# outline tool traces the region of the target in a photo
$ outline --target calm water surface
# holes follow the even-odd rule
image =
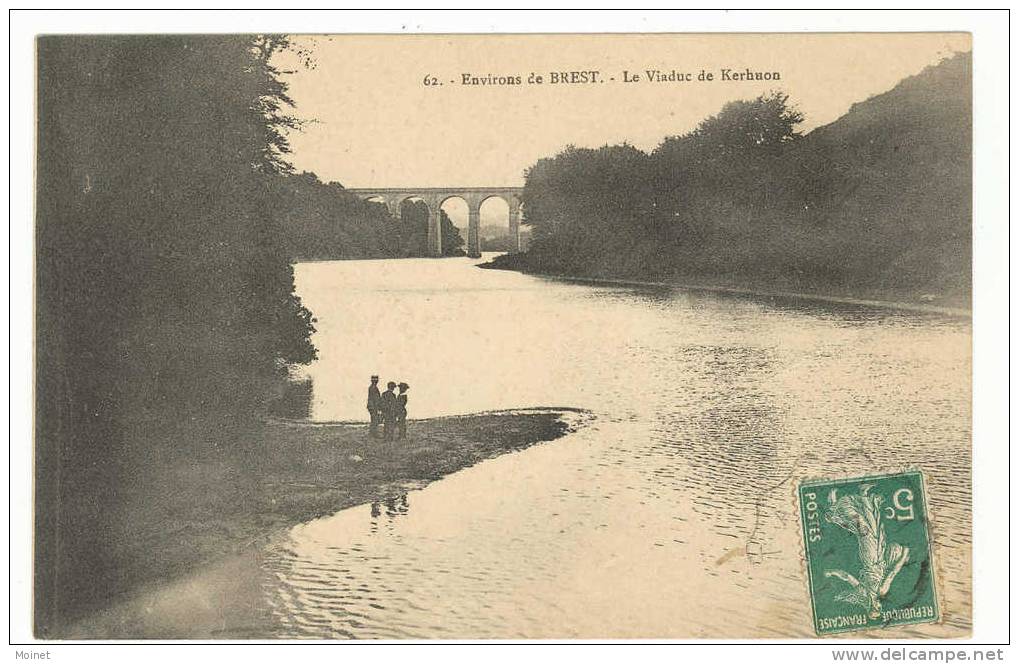
[[[319,361],[307,370],[313,385],[311,415],[316,420],[364,419],[364,393],[370,373],[410,383],[411,418],[524,406],[567,405],[591,411],[574,434],[458,472],[421,490],[394,490],[390,498],[297,526],[273,542],[250,566],[257,581],[236,621],[225,618],[215,635],[308,638],[784,637],[812,635],[793,488],[798,479],[917,467],[927,472],[945,627],[913,627],[908,633],[963,634],[970,626],[970,321],[852,306],[680,292],[667,289],[588,285],[475,268],[476,261],[458,259],[308,263],[296,266],[299,292],[318,318]]]

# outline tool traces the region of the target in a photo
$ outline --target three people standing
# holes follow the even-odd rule
[[[392,381],[387,383],[387,389],[380,394],[377,385],[379,376],[372,376],[368,392],[368,408],[370,416],[369,435],[374,438],[378,438],[378,424],[381,419],[383,426],[383,439],[390,442],[395,438],[404,439],[406,434],[406,428],[407,406],[409,385],[402,382],[398,384]],[[399,394],[393,391],[398,388]]]

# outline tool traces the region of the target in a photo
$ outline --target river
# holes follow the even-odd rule
[[[582,408],[571,434],[455,472],[422,488],[393,486],[386,497],[278,532],[260,543],[86,620],[72,634],[173,638],[449,639],[520,638],[793,638],[814,636],[794,491],[798,481],[916,468],[926,473],[937,587],[944,624],[896,628],[879,634],[898,637],[964,637],[971,628],[971,328],[969,318],[803,299],[696,292],[655,286],[601,285],[477,268],[477,259],[310,262],[295,266],[299,294],[316,316],[318,359],[298,378],[305,416],[318,421],[363,421],[368,376],[408,382],[410,418],[540,406]]]
[[[419,260],[304,263],[295,267],[299,293],[317,317],[319,360],[307,369],[313,385],[311,416],[318,421],[361,419],[368,375],[410,383],[411,418],[526,406],[574,406],[591,411],[587,424],[564,438],[486,462],[380,504],[359,506],[295,527],[264,551],[259,564],[266,631],[280,638],[473,638],[786,637],[813,636],[793,487],[799,478],[853,475],[914,466],[928,474],[940,598],[946,625],[910,627],[896,634],[963,635],[971,627],[970,320],[937,315],[840,304],[689,292],[658,287],[602,286],[476,268],[477,260]]]

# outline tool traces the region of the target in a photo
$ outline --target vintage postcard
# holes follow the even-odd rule
[[[974,628],[971,451],[972,38],[968,32],[579,34],[39,34],[36,39],[34,634],[39,639],[373,640],[967,638]]]

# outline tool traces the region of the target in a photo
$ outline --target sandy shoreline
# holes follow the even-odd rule
[[[113,598],[83,607],[82,614],[48,638],[152,638],[138,623],[168,589],[207,568],[213,569],[236,557],[250,556],[259,546],[294,525],[350,507],[381,500],[427,484],[483,460],[561,437],[581,424],[585,412],[571,408],[531,408],[409,421],[407,440],[390,443],[369,439],[365,423],[318,423],[278,420],[267,421],[244,451],[199,459],[184,454],[177,463],[159,460],[122,494],[122,501],[109,516],[112,523],[132,524],[130,534],[110,539],[109,579],[98,579],[117,588]]]

